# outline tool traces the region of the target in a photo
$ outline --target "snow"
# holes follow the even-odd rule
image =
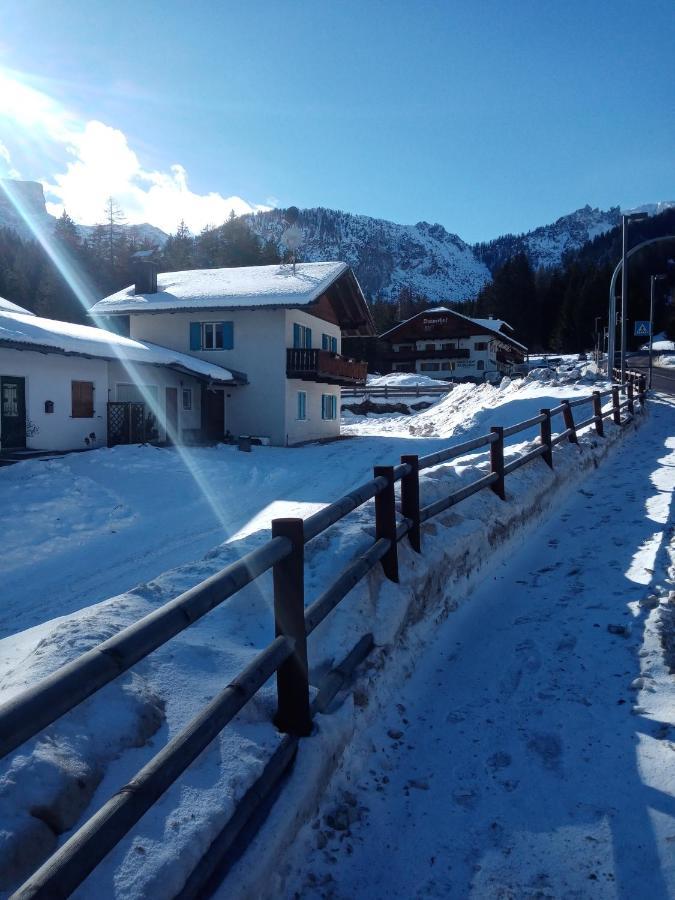
[[[272,517],[308,515],[370,477],[373,464],[396,462],[402,453],[427,454],[448,445],[448,440],[486,432],[488,424],[511,424],[565,398],[590,394],[591,386],[558,378],[557,382],[513,381],[500,387],[460,385],[437,408],[436,422],[428,410],[406,418],[411,430],[393,418],[361,426],[353,440],[294,449],[259,447],[244,455],[232,447],[192,448],[116,447],[0,469],[3,537],[3,602],[0,618],[0,693],[4,700],[267,540]],[[175,734],[273,635],[269,573],[208,615],[88,701],[0,764],[0,889],[16,883],[21,867],[35,862],[82,818],[96,809]],[[438,611],[424,608],[452,585],[460,598],[484,560],[498,561],[495,548],[518,530],[551,488],[569,490],[569,479],[591,469],[617,435],[608,422],[608,440],[557,447],[554,473],[537,461],[509,478],[509,504],[484,491],[427,528],[424,558],[401,546],[403,584],[394,588],[375,570],[311,637],[312,682],[350,649],[369,623],[379,649],[397,645],[411,616],[435,631]],[[275,689],[269,683],[97,870],[76,896],[127,898],[171,896],[231,814],[236,803],[262,769],[279,739],[271,723]],[[349,560],[373,541],[372,502],[307,546],[306,601],[311,602]],[[423,501],[429,503],[484,471],[487,456],[478,454],[437,467],[422,479]],[[320,726],[326,745],[305,743],[304,773],[317,769],[312,747],[334,747],[329,724]],[[347,709],[334,737],[338,743],[347,741],[355,711]],[[528,434],[515,436],[507,452],[522,448]],[[47,812],[36,807],[38,792]]]
[[[654,341],[652,345],[652,350],[656,352],[665,352],[663,351],[675,352],[675,341],[663,340]]]
[[[373,702],[376,709],[360,714],[361,723],[338,771],[277,879],[261,896],[344,897],[674,897],[675,863],[671,849],[675,824],[675,776],[672,765],[675,734],[675,687],[664,642],[675,648],[675,550],[671,507],[675,482],[675,439],[672,434],[673,399],[660,398],[650,408],[650,421],[582,484],[575,485],[552,515],[491,567],[488,578],[457,609],[458,591],[448,592],[451,614],[436,617],[434,641],[420,654],[408,639],[409,679]],[[627,626],[628,636],[610,633],[613,625]],[[238,877],[251,859],[246,856],[233,876]]]
[[[276,265],[182,271],[158,274],[158,291],[153,294],[136,294],[132,285],[96,303],[92,308],[92,313],[104,315],[114,313],[137,312],[149,309],[153,310],[245,308],[261,306],[287,306],[306,305],[316,300],[348,268],[344,262],[323,262],[319,263],[298,263],[294,270],[292,265]]]
[[[0,312],[0,344],[17,344],[48,348],[61,352],[140,363],[160,365],[188,371],[221,382],[231,383],[234,379],[232,373],[221,367],[188,355],[147,342],[141,342],[98,328],[39,317],[29,313]]]
[[[675,368],[675,355],[662,355],[657,357],[654,361],[654,365],[658,367],[665,368]]]
[[[10,301],[9,301],[2,297],[0,297],[0,312],[4,312],[19,313],[27,315],[33,315],[30,311]]]
[[[447,384],[448,390],[452,389],[451,385],[439,379],[435,379],[418,373],[396,372],[380,376],[368,376],[367,383],[367,387],[385,387],[432,386],[438,387]]]

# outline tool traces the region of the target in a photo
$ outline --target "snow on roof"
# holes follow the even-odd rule
[[[483,327],[493,330],[501,331],[502,327],[505,327],[511,331],[515,330],[506,321],[494,318],[489,318],[485,319],[472,317],[472,321]]]
[[[19,313],[27,315],[34,315],[32,312],[20,306],[9,301],[2,297],[0,297],[0,312],[8,312]]]
[[[62,353],[68,353],[108,359],[158,365],[185,370],[197,375],[207,377],[214,381],[232,383],[235,379],[230,371],[195,357],[153,344],[135,340],[95,327],[42,318],[29,313],[24,314],[0,311],[0,346],[5,344],[33,346]]]
[[[96,303],[90,311],[95,314],[109,314],[161,310],[271,306],[293,306],[310,304],[327,290],[334,281],[349,268],[344,262],[321,262],[317,263],[297,263],[294,271],[291,265],[276,265],[230,268],[193,270],[158,274],[158,293],[136,294],[132,285]]]

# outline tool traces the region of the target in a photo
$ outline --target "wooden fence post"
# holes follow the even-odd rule
[[[632,376],[630,376],[627,385],[627,395],[628,399],[627,410],[630,415],[634,415],[634,388]]]
[[[571,406],[567,400],[562,400],[562,410],[563,418],[566,429],[570,429],[569,442],[572,443],[577,444],[578,442],[574,420]]]
[[[412,547],[417,553],[421,553],[420,520],[419,477],[419,457],[415,455],[403,455],[400,463],[407,464],[411,467],[411,472],[407,475],[403,476],[401,480],[401,512],[403,516],[411,520],[413,524],[408,532],[408,538]]]
[[[595,425],[597,436],[604,436],[604,430],[602,414],[602,402],[601,393],[598,391],[594,391],[592,395],[593,399],[593,410],[596,417]]]
[[[396,525],[395,494],[393,466],[375,466],[374,471],[374,478],[383,477],[387,479],[388,486],[375,497],[376,531],[376,539],[385,538],[390,541],[390,548],[381,560],[383,570],[387,578],[395,582],[399,582]]]
[[[640,402],[642,408],[644,408],[646,400],[646,377],[640,374],[638,384],[638,398]]]
[[[312,727],[309,699],[309,689],[307,647],[304,613],[304,524],[302,518],[285,518],[272,520],[272,536],[288,538],[293,546],[290,555],[273,566],[275,636],[285,635],[295,641],[294,653],[277,669],[277,693],[278,705],[275,724],[279,731],[305,737],[311,733]]]
[[[551,415],[549,408],[540,409],[540,414],[546,417],[540,424],[540,438],[542,446],[547,448],[542,458],[551,469],[553,466],[551,428]]]
[[[504,448],[504,428],[500,426],[493,426],[490,430],[492,434],[497,434],[497,439],[490,444],[490,456],[491,472],[499,477],[490,487],[502,500],[505,500]]]
[[[612,389],[613,416],[613,420],[616,425],[621,425],[621,412],[620,407],[619,386],[613,386]]]

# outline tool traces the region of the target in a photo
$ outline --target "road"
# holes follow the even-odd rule
[[[301,834],[289,864],[284,897],[386,900],[417,897],[481,898],[648,898],[658,900],[675,897],[675,686],[664,660],[657,625],[665,611],[641,608],[637,602],[654,592],[665,599],[675,585],[672,496],[675,488],[675,400],[662,397],[651,402],[649,420],[604,462],[548,521],[494,571],[466,604],[439,626],[437,636],[407,683],[403,684],[382,719],[362,730],[339,773],[326,791],[318,817]]]
[[[652,386],[654,390],[670,394],[675,394],[675,369],[669,369],[655,366],[653,369],[652,382]],[[641,354],[627,357],[627,367],[631,369],[643,372],[648,376],[649,361],[647,355]]]

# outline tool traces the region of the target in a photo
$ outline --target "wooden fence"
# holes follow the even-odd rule
[[[313,703],[309,699],[307,637],[378,562],[388,580],[398,581],[398,543],[405,537],[415,552],[421,552],[421,524],[487,487],[504,501],[506,476],[540,457],[548,467],[553,467],[553,447],[564,440],[576,444],[578,430],[591,426],[603,437],[606,417],[621,426],[632,419],[636,396],[645,405],[645,376],[629,372],[626,384],[558,405],[513,426],[491,428],[489,433],[423,457],[405,455],[398,466],[375,466],[372,479],[304,520],[295,518],[273,520],[271,540],[74,660],[0,707],[0,759],[7,755],[271,568],[273,570],[275,637],[202,711],[84,824],[16,892],[12,898],[59,898],[69,896],[269,679],[276,672],[277,692],[276,727],[286,734],[258,782],[250,790],[216,842],[201,871],[190,878],[180,898],[198,896],[205,871],[216,870],[217,864],[292,758],[299,738],[311,734],[313,714],[325,710],[338,690],[373,647],[372,634],[365,634],[341,664],[329,673]],[[375,539],[371,547],[346,566],[334,583],[306,608],[304,604],[304,557],[306,544],[374,497]],[[420,507],[419,472],[485,447],[489,449],[490,472],[429,505]],[[504,439],[536,426],[540,427],[537,447],[505,462]],[[593,414],[575,422],[575,410],[590,404]],[[554,436],[551,421],[561,415],[564,428]],[[400,483],[400,518],[396,513],[395,484]],[[603,409],[603,397],[612,401]]]
[[[343,401],[348,399],[363,400],[375,398],[392,399],[402,397],[416,397],[434,395],[443,395],[448,393],[454,388],[455,384],[449,383],[441,383],[437,385],[381,386],[348,388],[342,387],[341,396]]]

